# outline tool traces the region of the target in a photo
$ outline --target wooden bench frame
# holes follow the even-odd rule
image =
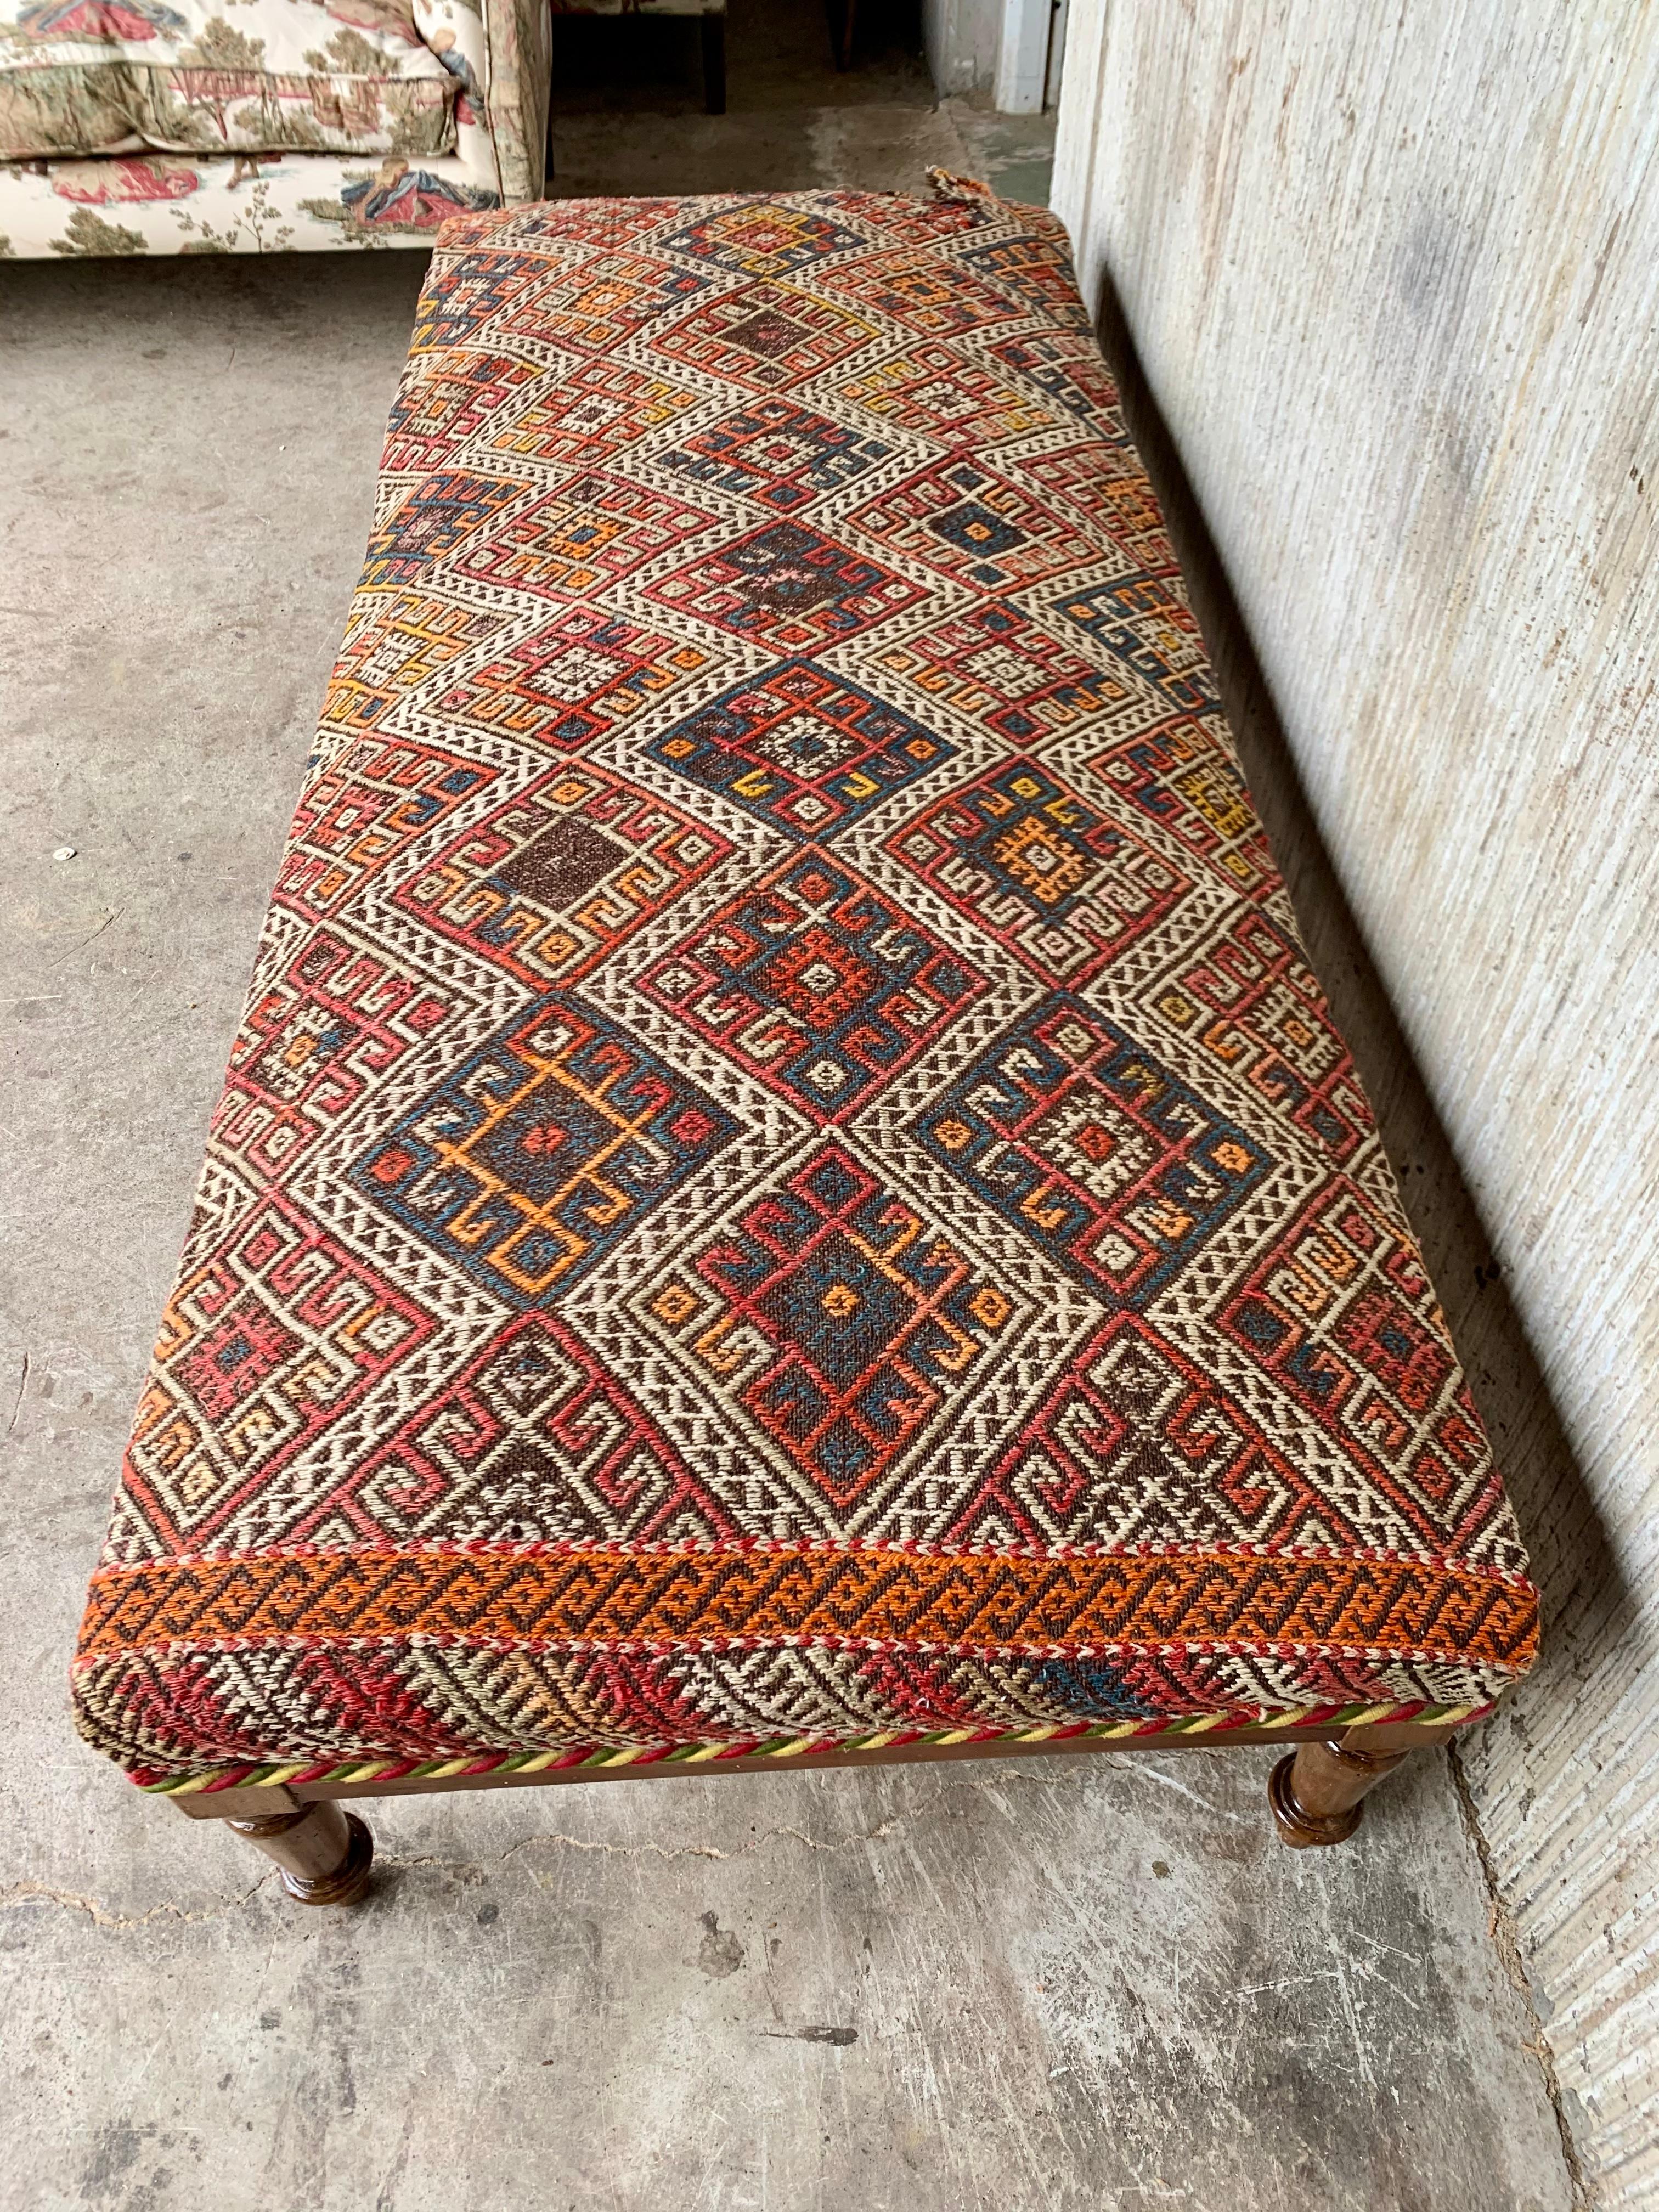
[[[172,1800],[191,1820],[222,1821],[276,1863],[287,1893],[301,1904],[350,1906],[362,1902],[371,1887],[374,1842],[366,1821],[342,1807],[356,1799],[605,1781],[857,1767],[990,1759],[1295,1743],[1272,1771],[1267,1795],[1281,1841],[1296,1849],[1334,1845],[1352,1835],[1360,1822],[1366,1793],[1414,1750],[1443,1746],[1459,1731],[1457,1726],[1403,1723],[1352,1727],[1339,1733],[1312,1727],[1229,1729],[1224,1738],[1188,1732],[1120,1738],[1084,1737],[1025,1743],[1007,1740],[771,1755],[739,1755],[691,1768],[659,1762],[465,1776],[302,1782],[182,1793]]]

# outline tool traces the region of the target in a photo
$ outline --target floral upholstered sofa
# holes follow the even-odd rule
[[[450,215],[533,199],[543,191],[550,68],[550,0],[28,0],[9,16],[0,12],[0,254],[31,256],[282,251],[422,244]]]

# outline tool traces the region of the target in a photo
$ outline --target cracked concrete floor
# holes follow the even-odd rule
[[[819,2212],[1186,2207],[1238,2212],[1560,2212],[1570,2194],[1523,2009],[1487,1935],[1487,1901],[1443,1761],[1392,1782],[1354,1847],[1299,1858],[1271,1842],[1261,1793],[1269,1754],[1205,1753],[527,1790],[372,1807],[383,1870],[371,1904],[355,1916],[289,1908],[246,1846],[142,1799],[70,1734],[63,1671],[295,791],[364,542],[379,441],[421,271],[416,257],[19,267],[0,271],[0,462],[7,487],[0,663],[5,795],[0,1405],[10,1540],[0,1559],[9,1753],[0,1773],[7,1994],[0,2028],[9,2132],[0,2206],[18,2210],[493,2212],[521,2204],[642,2212],[769,2205]],[[952,118],[895,103],[811,154],[850,181],[912,183]]]

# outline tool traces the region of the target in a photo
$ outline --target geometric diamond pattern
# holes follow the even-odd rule
[[[1199,957],[1175,975],[1156,997],[1157,1010],[1218,1065],[1240,1077],[1343,1161],[1361,1144],[1368,1115],[1346,1048],[1333,1026],[1314,978],[1299,949],[1281,923],[1265,912],[1249,908]]]
[[[714,281],[711,276],[657,258],[616,249],[600,258],[580,257],[550,270],[499,312],[495,325],[507,343],[530,342],[557,349],[569,349],[595,360],[607,357],[659,317],[691,301]]]
[[[390,429],[373,538],[274,894],[75,1662],[77,1725],[143,1781],[571,1759],[590,1748],[800,1743],[1480,1711],[1532,1658],[1538,1613],[1517,1530],[1353,1068],[1302,950],[1147,482],[1050,216],[947,183],[933,203],[843,191],[544,203],[452,222],[434,253]]]
[[[269,978],[252,1005],[235,1044],[214,1124],[214,1139],[222,1156],[262,1182],[280,1180],[367,1095],[447,1026],[453,1011],[450,995],[398,974],[386,957],[369,955],[344,938],[319,928],[289,961]]]
[[[565,752],[577,752],[617,724],[634,718],[704,671],[709,656],[699,647],[578,603],[563,608],[555,617],[439,693],[434,706],[454,726]]]
[[[126,1480],[149,1524],[169,1547],[208,1546],[245,1516],[258,1525],[264,1503],[317,1441],[352,1416],[383,1376],[422,1350],[434,1331],[433,1320],[412,1292],[306,1220],[293,1204],[274,1192],[258,1203],[206,1264],[187,1268],[170,1303],[157,1357],[136,1418]]]
[[[885,848],[940,896],[985,927],[1046,981],[1077,987],[1172,910],[1191,884],[1155,850],[1084,799],[1036,761],[1016,759],[945,795],[889,837]]]
[[[1297,1544],[1361,1540],[1356,1530],[1344,1529],[1334,1507],[1203,1371],[1131,1311],[1116,1314],[1079,1353],[1064,1387],[1012,1443],[950,1534],[960,1543],[1113,1545],[1164,1540],[1172,1526],[1191,1544],[1250,1544],[1291,1531]]]
[[[576,1281],[732,1139],[739,1125],[703,1091],[576,1000],[553,994],[509,1033],[476,1051],[408,1110],[355,1167],[351,1180],[382,1214],[407,1229],[507,1304],[521,1308]]]
[[[754,278],[781,277],[826,257],[856,249],[863,243],[860,234],[836,223],[824,213],[764,200],[757,205],[739,203],[664,235],[659,241],[664,252],[685,254],[702,264],[731,270]]]
[[[1172,711],[1199,714],[1216,707],[1198,628],[1186,608],[1164,586],[1149,575],[1119,578],[1056,602],[1056,612],[1113,653],[1169,696]]]
[[[985,981],[959,952],[942,943],[898,904],[827,855],[811,851],[793,857],[696,926],[641,977],[642,990],[686,1028],[720,1043],[728,1057],[821,1123],[844,1120],[937,1037],[985,989]]]
[[[600,1540],[618,1529],[631,1541],[689,1540],[733,1534],[729,1516],[575,1333],[550,1312],[532,1309],[495,1334],[448,1386],[398,1428],[369,1461],[359,1487],[360,1499],[376,1521],[412,1540],[428,1531],[457,1540],[542,1542]]]
[[[713,556],[702,555],[684,569],[647,590],[647,599],[778,652],[815,652],[850,639],[872,625],[902,611],[922,596],[919,587],[798,522],[775,523]]]
[[[500,465],[524,461],[550,465],[595,467],[631,446],[640,436],[665,428],[697,404],[698,394],[678,379],[613,360],[577,362],[555,382],[542,374],[534,380],[528,402],[486,415],[475,444]]]
[[[721,295],[663,331],[655,349],[670,374],[688,368],[742,392],[793,393],[810,379],[864,352],[878,337],[877,325],[846,307],[798,283],[781,284],[761,280]]]
[[[1211,724],[1182,718],[1119,744],[1091,764],[1102,779],[1118,791],[1148,823],[1155,823],[1194,855],[1204,860],[1237,891],[1260,898],[1275,888],[1279,880],[1269,848],[1237,763]]]
[[[1162,514],[1133,448],[1103,450],[1091,441],[1031,458],[1028,469],[1030,479],[1057,504],[1079,514],[1089,527],[1115,546],[1133,568],[1163,580],[1178,574]]]
[[[900,428],[943,440],[967,434],[995,444],[1051,428],[1050,411],[1020,386],[970,362],[966,362],[947,344],[923,341],[838,385],[836,397],[878,418],[888,418]]]
[[[967,718],[1018,748],[1044,742],[1079,727],[1096,728],[1134,710],[1129,683],[1044,631],[1011,601],[994,597],[928,628],[891,639],[872,640],[870,650],[876,666],[926,694],[934,708]]]
[[[474,655],[500,633],[504,620],[501,614],[405,589],[390,589],[366,596],[351,623],[325,702],[325,721],[331,733],[385,734],[389,718],[433,687],[461,657]]]
[[[1317,1196],[1255,1264],[1218,1318],[1224,1333],[1322,1420],[1340,1423],[1352,1450],[1376,1466],[1377,1479],[1412,1485],[1443,1512],[1473,1473],[1477,1496],[1491,1478],[1479,1451],[1478,1422],[1464,1393],[1446,1395],[1455,1366],[1434,1322],[1432,1292],[1414,1257],[1361,1190],[1340,1180]]]
[[[331,911],[490,781],[489,771],[449,751],[370,738],[352,741],[335,755],[311,785],[296,813],[277,886],[277,895],[319,918]]]
[[[456,470],[428,474],[372,536],[363,581],[373,587],[419,582],[431,562],[456,550],[467,538],[523,496],[521,485]]]
[[[1014,1311],[1008,1297],[938,1232],[928,1233],[902,1199],[831,1142],[732,1223],[654,1297],[653,1311],[690,1349],[839,1515],[847,1516],[939,1422]]]
[[[837,295],[904,330],[932,337],[952,337],[1018,320],[1021,310],[1004,292],[984,283],[969,270],[964,258],[945,269],[936,255],[924,251],[906,258],[854,259],[830,280]]]
[[[918,1132],[932,1155],[1060,1266],[1103,1297],[1143,1309],[1240,1208],[1275,1164],[1261,1139],[1218,1111],[1124,1032],[1074,997],[1057,993],[968,1067],[929,1108]]]
[[[720,793],[769,826],[804,841],[829,839],[909,783],[955,757],[955,747],[897,708],[804,658],[779,662],[763,677],[737,685],[650,742],[648,755],[702,789]]]
[[[468,546],[452,564],[453,573],[487,583],[524,587],[562,600],[599,591],[709,523],[707,514],[617,477],[592,474],[578,477],[503,520],[501,527]]]
[[[684,811],[586,761],[556,768],[441,841],[428,840],[423,863],[392,892],[393,903],[439,936],[539,991],[557,979],[573,981],[729,858],[732,841]]]
[[[775,398],[754,403],[690,435],[684,446],[659,455],[659,465],[691,481],[752,499],[779,513],[787,514],[846,484],[854,483],[887,457],[892,449],[875,438],[860,435],[817,414]]]
[[[890,556],[902,555],[965,582],[995,591],[1011,591],[1060,574],[1076,565],[1076,538],[1066,518],[1028,498],[1018,487],[972,461],[958,459],[927,470],[873,501],[850,519],[859,530]]]

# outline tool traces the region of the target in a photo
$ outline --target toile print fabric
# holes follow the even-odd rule
[[[15,226],[0,235],[0,253],[100,258],[157,253],[240,253],[430,246],[438,227],[458,214],[496,206],[500,195],[456,155],[418,160],[260,155],[205,162],[190,157],[152,155],[40,165],[7,190],[0,179],[0,219]]]
[[[80,1727],[149,1787],[302,1773],[464,1771],[667,1752],[1481,1711],[1532,1658],[1537,1610],[1516,1526],[1347,1053],[1332,1026],[1230,742],[1154,496],[1122,424],[1053,218],[947,182],[935,204],[860,193],[580,202],[459,219],[441,235],[387,438],[371,545],[278,881],[75,1662]]]
[[[154,151],[216,155],[283,150],[440,155],[454,151],[459,74],[441,53],[423,40],[410,0],[33,0],[0,26],[0,159],[20,161]]]
[[[156,151],[20,161],[0,166],[0,256],[114,257],[153,254],[429,247],[438,226],[455,216],[533,198],[540,190],[548,92],[547,17],[538,0],[414,0],[414,21],[423,46],[453,84],[453,153],[343,155],[283,149],[214,155]],[[323,13],[313,0],[281,0],[309,20]]]

